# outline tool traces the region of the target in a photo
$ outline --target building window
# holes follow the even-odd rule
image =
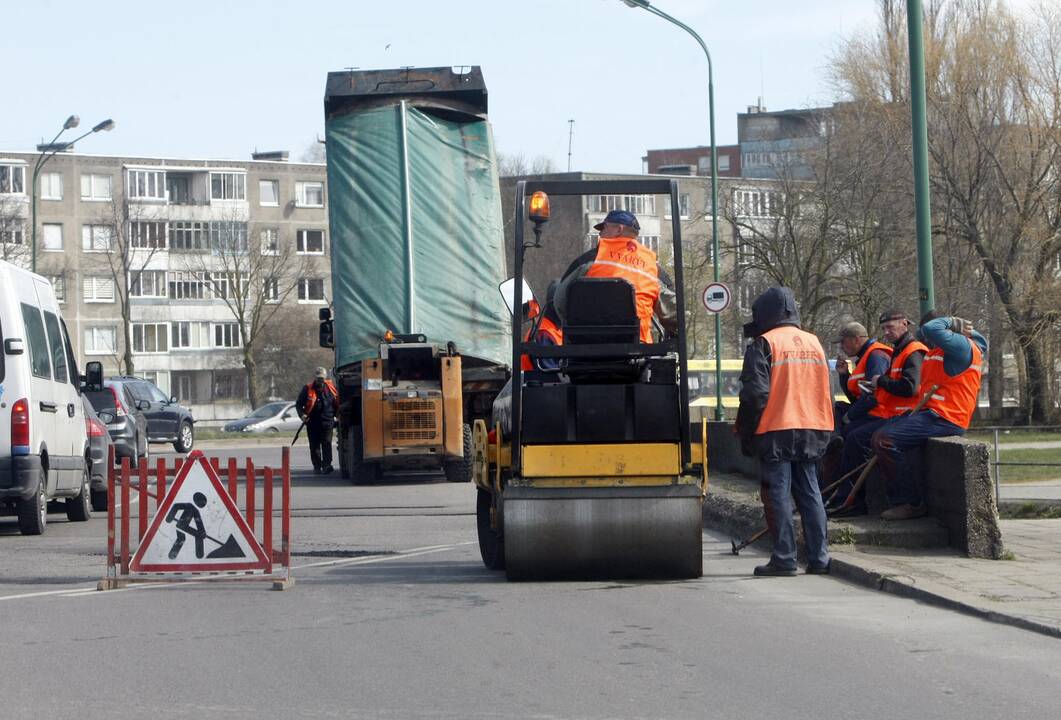
[[[274,256],[279,255],[279,228],[263,228],[260,233],[261,255]]]
[[[0,244],[9,245],[24,245],[24,228],[20,220],[11,221],[9,218],[0,218]]]
[[[81,199],[88,201],[103,201],[112,199],[112,179],[110,175],[92,174],[82,174],[80,179],[81,185]]]
[[[165,172],[161,171],[137,170],[129,170],[128,175],[128,195],[132,198],[160,200],[166,200],[166,193]]]
[[[62,224],[57,224],[46,223],[42,225],[42,249],[46,251],[61,252],[63,248],[62,233]]]
[[[239,297],[245,298],[249,279],[248,273],[240,273],[237,278],[236,273],[217,272],[210,275],[210,282],[214,297],[218,299],[231,299]]]
[[[89,252],[110,252],[113,234],[111,226],[101,225],[82,225],[82,246],[84,251]]]
[[[263,298],[264,302],[274,304],[280,302],[279,293],[279,280],[275,277],[267,277],[263,279]]]
[[[210,328],[210,322],[173,322],[171,326],[171,349],[203,349],[212,347]]]
[[[197,221],[172,221],[168,223],[169,244],[171,250],[205,250],[208,246],[208,233],[209,227],[207,222]]]
[[[259,200],[261,206],[279,206],[279,184],[278,180],[259,180]]]
[[[214,325],[214,347],[219,348],[237,348],[241,346],[241,335],[238,323],[233,322],[231,323],[219,323]]]
[[[133,352],[138,353],[165,353],[168,349],[168,341],[169,327],[168,323],[132,323],[132,334]]]
[[[114,285],[113,278],[108,276],[87,276],[83,278],[83,300],[87,303],[109,303],[114,302]]]
[[[598,213],[606,213],[612,210],[625,210],[638,215],[646,214],[651,216],[656,214],[654,195],[595,195],[588,198],[589,212]]]
[[[89,327],[84,330],[84,353],[87,355],[112,355],[116,353],[116,329],[113,327]]]
[[[750,283],[742,282],[738,288],[738,310],[745,312],[750,312],[754,301],[757,296],[754,288]]]
[[[166,298],[166,271],[144,270],[134,275],[129,290],[129,296],[141,298]]]
[[[40,197],[44,200],[62,200],[63,196],[63,190],[62,173],[47,172],[40,175]]]
[[[324,207],[324,188],[322,182],[296,182],[296,204],[300,207]]]
[[[657,253],[659,252],[660,236],[656,235],[645,235],[638,238],[639,241],[646,247]]]
[[[681,193],[679,196],[679,203],[680,219],[686,219],[689,217],[690,197],[689,193]],[[671,219],[670,204],[669,198],[665,198],[666,210],[664,216],[665,219]]]
[[[61,304],[65,303],[66,297],[66,292],[65,275],[59,274],[61,275],[46,276],[51,283],[57,302]]]
[[[325,302],[324,289],[324,278],[300,278],[298,281],[298,298],[299,302],[312,303],[321,303]]]
[[[768,217],[780,215],[782,210],[782,196],[780,192],[753,190],[735,190],[734,195],[734,214],[739,217]]]
[[[179,300],[200,300],[207,299],[209,282],[205,273],[175,271],[170,273],[168,287],[170,299]]]
[[[183,373],[173,372],[173,378],[176,389],[176,396],[179,402],[184,403],[192,403],[197,401],[197,396],[195,392],[195,385],[193,373]]]
[[[247,252],[247,223],[238,221],[214,221],[209,223],[210,241],[210,247],[213,251],[231,253]]]
[[[313,254],[320,255],[324,253],[324,230],[297,230],[297,237],[296,248],[298,254]]]
[[[211,172],[211,200],[245,200],[245,187],[246,175],[243,173]]]
[[[227,370],[225,371],[215,371],[214,376],[214,400],[235,400],[240,401],[246,399],[246,374],[240,370]]]
[[[0,194],[25,194],[25,166],[21,164],[0,164]]]
[[[155,221],[148,222],[138,221],[130,223],[130,244],[132,248],[151,249],[165,249],[167,245],[166,223]]]
[[[730,170],[730,155],[726,154],[718,155],[718,171],[726,171]]]

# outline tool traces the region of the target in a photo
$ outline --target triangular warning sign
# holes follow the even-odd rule
[[[178,572],[271,571],[271,564],[232,499],[202,452],[197,450],[189,455],[173,482],[130,563],[129,571],[147,573]]]

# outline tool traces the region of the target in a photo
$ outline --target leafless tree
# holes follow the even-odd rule
[[[318,347],[316,341],[318,334],[318,322],[315,314],[306,311],[304,306],[289,305],[280,307],[270,323],[263,326],[258,343],[258,368],[262,377],[271,385],[271,391],[281,398],[294,399],[302,387],[312,378],[314,369],[320,366],[327,367],[334,363],[333,351]]]
[[[528,175],[540,175],[554,172],[554,164],[551,158],[544,155],[538,155],[531,159],[520,153],[513,154],[497,153],[497,166],[500,177],[510,177]]]
[[[307,145],[300,156],[301,162],[314,163],[324,163],[326,159],[326,148],[324,143],[318,138]]]
[[[29,230],[26,215],[26,203],[12,195],[0,195],[0,259],[21,266],[29,266]]]

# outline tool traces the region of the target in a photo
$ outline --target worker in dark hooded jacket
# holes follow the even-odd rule
[[[759,457],[762,500],[774,545],[769,563],[755,568],[756,576],[794,576],[797,571],[795,532],[791,502],[793,497],[800,512],[807,549],[808,574],[827,574],[830,562],[826,537],[826,518],[817,478],[817,463],[824,453],[834,427],[828,360],[817,337],[801,329],[798,308],[791,288],[770,288],[752,303],[753,321],[745,326],[745,335],[754,339],[746,349],[741,376],[740,402],[736,425],[744,454]]]

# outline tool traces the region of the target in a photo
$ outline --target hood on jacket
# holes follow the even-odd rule
[[[746,337],[756,337],[778,326],[787,325],[800,327],[800,317],[793,291],[786,287],[774,287],[768,289],[755,299],[752,306],[752,322],[744,325],[744,333]]]

